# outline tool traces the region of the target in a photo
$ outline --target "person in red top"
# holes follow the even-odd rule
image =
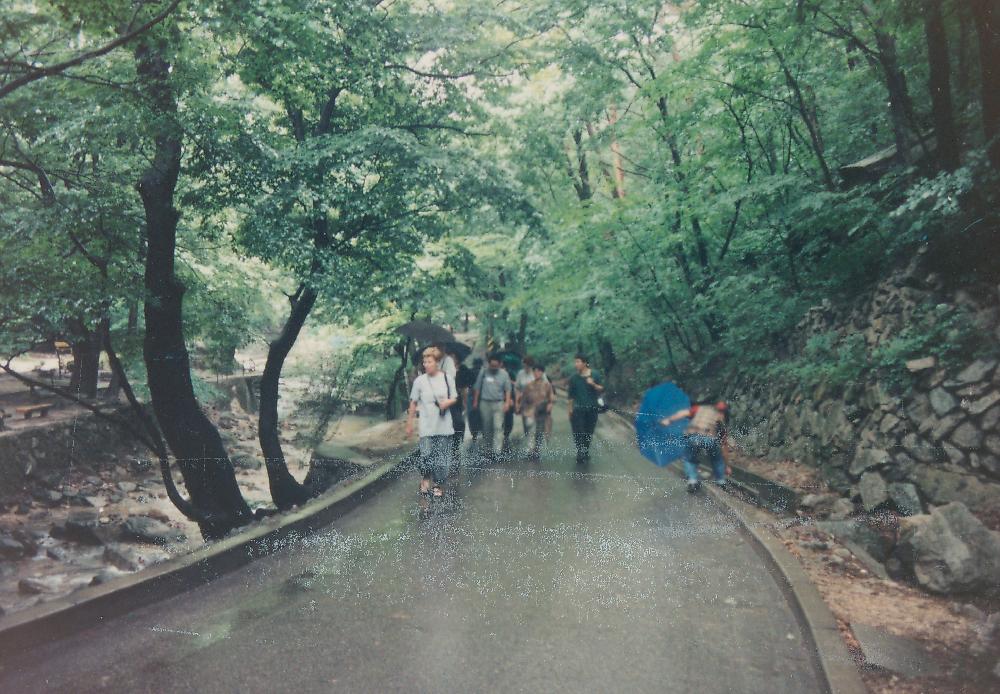
[[[711,460],[715,482],[722,488],[726,483],[726,465],[723,453],[727,437],[728,405],[722,401],[711,404],[693,405],[689,408],[682,409],[660,421],[665,427],[680,419],[691,418],[685,432],[685,452],[683,460],[688,492],[694,493],[701,487],[697,472],[697,456],[699,450],[705,450]]]

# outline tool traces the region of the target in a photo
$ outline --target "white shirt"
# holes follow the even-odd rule
[[[457,366],[454,359],[450,355],[446,355],[442,362],[440,370],[448,375],[451,383],[454,384],[455,382],[457,371]]]
[[[411,401],[417,403],[417,411],[419,415],[419,437],[423,437],[454,434],[454,429],[450,412],[446,410],[442,413],[436,402],[442,402],[456,397],[456,391],[453,379],[440,371],[432,377],[425,373],[415,379],[412,386],[410,396]]]

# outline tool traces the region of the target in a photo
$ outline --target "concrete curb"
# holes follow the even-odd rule
[[[709,485],[704,485],[713,501],[724,513],[733,518],[750,539],[752,545],[771,570],[800,622],[817,670],[825,681],[825,691],[831,694],[867,694],[868,690],[842,638],[834,616],[796,558],[789,553],[781,542],[760,529],[747,518],[746,511],[752,507],[725,492]],[[617,413],[607,413],[632,429],[631,422]]]
[[[771,569],[802,625],[818,670],[826,681],[826,691],[832,694],[867,694],[868,690],[844,642],[833,614],[797,559],[789,553],[781,542],[753,523],[746,517],[747,504],[717,488],[707,487],[708,492],[714,502],[728,515],[735,520],[750,539],[751,543]]]
[[[323,495],[297,509],[262,520],[243,532],[133,574],[119,578],[102,585],[85,587],[70,594],[0,618],[0,668],[15,655],[36,646],[97,625],[135,609],[172,597],[241,567],[284,546],[285,540],[323,527],[386,487],[411,458],[411,454],[398,461],[379,465],[361,456],[354,457],[374,467],[367,475],[350,485]]]

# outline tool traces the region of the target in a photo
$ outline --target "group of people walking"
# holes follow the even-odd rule
[[[529,460],[538,460],[546,436],[550,434],[555,393],[543,365],[526,356],[521,370],[512,375],[505,367],[499,354],[490,354],[477,373],[465,366],[457,353],[446,353],[444,348],[432,345],[422,351],[422,372],[412,383],[406,426],[407,437],[413,437],[415,422],[418,426],[421,479],[420,492],[437,497],[443,496],[447,479],[457,460],[467,427],[481,457],[490,463],[497,459],[497,432],[502,434],[502,452],[509,452],[515,414],[520,415]],[[702,451],[709,456],[716,482],[725,485],[726,464],[723,457],[728,409],[724,402],[709,405],[693,405],[663,418],[660,423],[666,427],[681,419],[690,419],[684,433],[685,443],[684,466],[690,492],[698,491],[697,458]],[[574,359],[574,372],[567,383],[567,404],[578,466],[590,461],[590,448],[599,413],[605,409],[603,399],[605,387],[599,373],[591,368],[586,354],[577,354]]]
[[[415,422],[419,432],[420,467],[423,474],[419,491],[434,496],[442,496],[449,473],[458,460],[461,445],[467,427],[482,459],[491,462],[498,458],[497,433],[502,435],[501,452],[508,452],[516,414],[520,415],[528,459],[538,460],[546,437],[551,431],[555,392],[544,365],[526,356],[520,370],[513,374],[505,368],[500,354],[490,354],[477,373],[465,366],[457,354],[447,353],[443,347],[433,346],[422,350],[422,372],[412,383],[406,426],[407,438],[413,435]],[[574,359],[575,372],[568,382],[568,408],[578,464],[589,462],[589,451],[600,408],[604,387],[600,375],[590,367],[586,354],[577,354]]]

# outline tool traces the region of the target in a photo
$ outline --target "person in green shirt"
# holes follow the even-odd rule
[[[597,421],[599,409],[598,398],[604,390],[600,375],[591,369],[586,354],[577,354],[574,360],[575,374],[569,379],[568,390],[568,404],[570,421],[576,452],[576,463],[581,464],[589,463],[589,451]]]

